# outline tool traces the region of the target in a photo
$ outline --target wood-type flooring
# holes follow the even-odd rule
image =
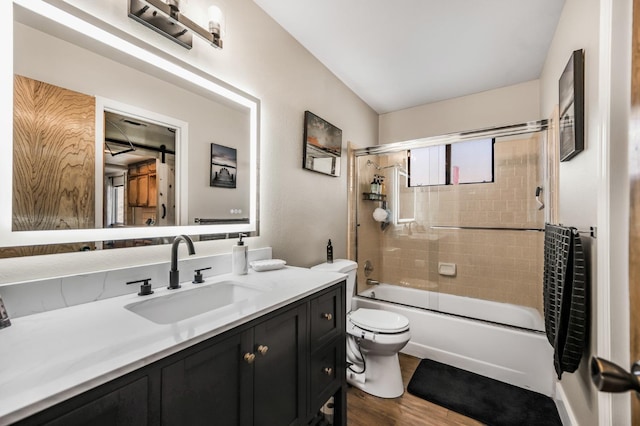
[[[483,425],[479,422],[417,397],[407,392],[406,388],[413,373],[421,360],[407,355],[400,354],[400,362],[405,389],[405,393],[400,398],[388,399],[378,398],[370,395],[354,387],[349,387],[347,395],[347,417],[349,426],[473,426]]]

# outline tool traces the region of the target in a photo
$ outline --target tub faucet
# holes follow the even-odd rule
[[[169,281],[170,281],[168,289],[177,289],[181,287],[179,283],[178,258],[178,248],[180,241],[184,241],[187,244],[189,255],[194,255],[195,253],[193,242],[189,236],[185,235],[178,235],[173,241],[171,251],[171,267],[169,275]]]
[[[374,280],[369,278],[367,278],[366,283],[368,285],[378,285],[380,284],[378,280]]]

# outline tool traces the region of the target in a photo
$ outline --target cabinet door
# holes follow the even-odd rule
[[[149,202],[149,175],[141,175],[137,177],[138,187],[138,194],[137,206],[148,206]]]
[[[306,408],[306,382],[305,367],[307,355],[306,332],[306,304],[278,315],[255,326],[254,331],[254,348],[256,355],[254,366],[254,403],[253,424],[269,426],[298,424],[303,422]]]
[[[325,401],[340,388],[341,368],[346,368],[344,359],[347,358],[343,354],[344,341],[338,338],[328,345],[312,354],[311,358],[309,374],[310,380],[310,403],[312,407],[317,407],[322,406]]]
[[[134,206],[134,207],[138,205],[138,182],[136,176],[129,176],[128,181],[128,202],[129,206]]]
[[[251,331],[232,335],[227,338],[182,359],[162,369],[161,412],[161,424],[166,425],[244,425],[251,424],[250,413],[250,405],[252,401],[251,388],[251,366],[243,360],[243,349],[250,348]]]
[[[148,404],[148,383],[147,378],[143,377],[129,384],[95,399],[51,421],[38,424],[44,424],[48,426],[66,426],[79,425],[106,426],[121,425],[134,426],[147,424]]]
[[[310,314],[311,312],[310,327],[311,349],[312,351],[319,347],[336,338],[344,328],[343,327],[345,311],[342,299],[342,292],[340,286],[312,299],[310,303]]]

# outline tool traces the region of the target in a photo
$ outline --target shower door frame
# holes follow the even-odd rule
[[[549,120],[545,120],[531,121],[518,124],[503,126],[491,127],[475,130],[458,132],[404,141],[385,144],[362,148],[354,149],[353,153],[355,157],[370,155],[390,153],[411,149],[422,148],[436,145],[456,143],[486,138],[493,138],[513,136],[547,130],[549,126]]]

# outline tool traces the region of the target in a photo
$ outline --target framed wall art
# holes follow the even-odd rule
[[[559,129],[560,161],[568,161],[584,149],[584,50],[580,49],[573,52],[559,80]]]
[[[231,188],[236,188],[237,170],[237,149],[211,143],[210,179],[210,186],[214,187]]]
[[[342,143],[342,131],[330,123],[317,116],[309,111],[305,111],[304,126],[303,153],[303,168],[312,171],[325,174],[336,177],[340,175]]]

